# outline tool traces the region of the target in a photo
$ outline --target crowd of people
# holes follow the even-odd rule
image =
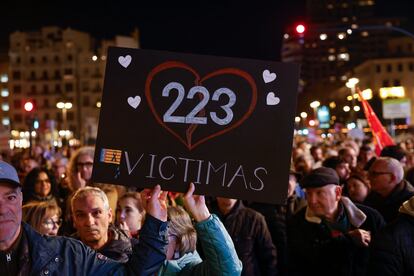
[[[91,179],[94,159],[94,147],[88,146],[51,153],[39,146],[34,147],[31,156],[25,151],[2,155],[0,163],[0,269],[1,275],[186,275],[414,275],[414,168],[414,143],[410,140],[378,150],[370,139],[359,141],[343,137],[310,143],[306,138],[295,137],[288,183],[274,183],[288,187],[285,204],[267,204],[227,198],[194,195],[194,184],[190,183],[187,193],[179,194],[163,191],[159,185],[149,189],[93,183]]]

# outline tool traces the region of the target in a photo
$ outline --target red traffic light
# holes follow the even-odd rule
[[[295,29],[298,34],[302,34],[304,33],[306,29],[304,25],[302,24],[298,24]]]
[[[30,112],[34,109],[34,104],[31,102],[29,101],[25,103],[24,106],[25,111]]]

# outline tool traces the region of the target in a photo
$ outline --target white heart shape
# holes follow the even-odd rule
[[[269,83],[275,80],[277,76],[276,77],[276,73],[272,73],[268,70],[267,69],[263,71],[262,76],[263,74],[263,79],[265,83]]]
[[[140,96],[136,96],[134,97],[129,97],[127,100],[128,104],[135,109],[138,107],[141,101],[141,97]]]
[[[131,62],[132,61],[132,57],[129,55],[128,55],[124,57],[123,56],[119,56],[118,61],[121,65],[122,66],[125,68],[127,68]]]
[[[270,92],[267,94],[266,103],[268,105],[275,105],[279,104],[280,100],[280,98],[275,96],[274,92]]]

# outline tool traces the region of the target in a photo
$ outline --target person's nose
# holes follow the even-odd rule
[[[316,201],[316,197],[312,194],[308,194],[307,193],[306,198],[309,204],[314,204]]]
[[[93,216],[90,214],[89,213],[85,222],[86,225],[89,226],[93,225],[95,224],[95,220]]]
[[[125,221],[126,217],[126,213],[125,210],[122,210],[120,216],[121,221]]]

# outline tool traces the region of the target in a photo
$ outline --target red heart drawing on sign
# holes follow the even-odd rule
[[[186,64],[175,61],[169,61],[156,66],[148,75],[145,85],[145,93],[150,109],[158,123],[168,131],[182,143],[187,147],[190,151],[201,144],[213,138],[230,131],[239,126],[252,114],[257,102],[257,88],[254,79],[246,72],[236,68],[225,68],[212,72],[201,78],[195,70]],[[151,93],[151,83],[156,74],[169,69],[173,69],[175,68],[184,69],[190,71],[195,77],[195,85],[201,85],[204,81],[222,75],[236,75],[246,80],[251,88],[252,95],[252,99],[247,111],[241,118],[229,126],[221,130],[211,134],[201,139],[193,144],[192,141],[192,135],[198,126],[197,124],[192,124],[187,128],[186,135],[187,141],[186,141],[163,121],[157,111],[154,105]]]

